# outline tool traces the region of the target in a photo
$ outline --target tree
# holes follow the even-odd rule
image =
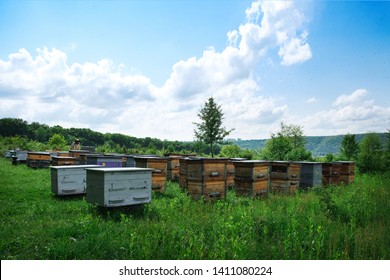
[[[359,145],[355,138],[355,135],[348,134],[343,137],[340,147],[340,154],[342,159],[350,160],[354,160],[357,158],[359,150]]]
[[[194,130],[195,136],[196,139],[207,144],[210,148],[211,156],[214,157],[214,151],[215,145],[222,142],[226,136],[230,134],[233,129],[227,130],[222,126],[223,114],[221,106],[216,104],[213,97],[210,97],[205,103],[204,107],[199,111],[198,116],[201,120],[201,123],[193,123],[196,125],[197,129]]]
[[[280,131],[276,133],[271,133],[271,138],[266,142],[265,146],[261,152],[261,158],[268,160],[290,160],[294,161],[301,160],[307,160],[311,159],[311,153],[305,148],[306,140],[303,131],[302,127],[298,125],[287,125],[281,122],[280,127]]]
[[[265,147],[262,149],[261,154],[261,158],[265,159],[266,160],[287,160],[287,155],[292,149],[292,145],[288,138],[282,135],[279,135],[271,134],[271,139],[270,139],[265,143]]]
[[[383,161],[385,166],[389,166],[390,164],[390,131],[389,128],[386,134],[386,140],[384,152],[383,157]]]
[[[221,149],[220,155],[223,157],[232,158],[239,158],[242,151],[240,147],[234,144],[230,144],[232,145],[224,145]]]
[[[3,118],[1,119],[0,120],[0,136],[6,137],[11,136],[26,136],[28,132],[28,123],[25,121],[21,119],[11,118]]]
[[[374,172],[381,171],[383,167],[382,156],[382,144],[380,136],[376,133],[367,133],[359,144],[359,149],[360,151],[357,160],[356,164],[360,172],[365,173],[369,173]]]
[[[66,148],[67,144],[65,138],[60,134],[54,133],[50,139],[49,139],[48,143],[51,149],[59,150],[63,150]]]
[[[239,145],[233,144],[229,144],[227,145],[223,145],[222,147],[219,155],[223,157],[232,158],[244,158],[249,160],[253,158],[254,156],[254,152],[249,150],[250,149],[243,149],[238,146]]]

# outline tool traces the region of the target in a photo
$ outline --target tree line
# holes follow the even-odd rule
[[[198,115],[202,123],[194,123],[197,128],[194,132],[196,140],[188,142],[162,140],[148,137],[144,138],[138,138],[117,133],[102,133],[84,128],[63,128],[59,125],[51,126],[34,122],[30,124],[21,119],[13,118],[6,118],[0,119],[0,146],[2,151],[17,148],[38,151],[53,149],[68,150],[70,145],[76,138],[80,140],[83,146],[94,146],[97,152],[105,153],[150,154],[160,155],[176,153],[183,154],[196,154],[200,156],[212,156],[216,155],[220,157],[268,160],[307,161],[322,161],[327,162],[344,160],[355,161],[358,169],[361,173],[378,172],[388,172],[390,164],[390,130],[386,133],[385,142],[379,133],[367,133],[359,142],[353,134],[344,135],[340,146],[338,154],[329,153],[324,157],[314,157],[306,147],[307,139],[301,126],[292,124],[280,123],[279,131],[272,133],[261,149],[244,149],[233,143],[228,142],[223,139],[233,130],[227,130],[222,127],[223,112],[220,106],[216,104],[214,100],[209,99]]]
[[[197,151],[208,153],[208,148],[199,143],[163,140],[147,137],[143,138],[139,138],[118,133],[100,133],[87,128],[64,128],[58,125],[52,126],[36,122],[28,123],[27,121],[17,118],[2,118],[0,121],[0,137],[2,137],[2,147],[8,149],[19,148],[29,150],[38,150],[57,149],[68,150],[70,146],[75,139],[79,139],[82,147],[95,147],[98,152],[150,154],[155,154],[159,152],[172,153],[193,153]]]

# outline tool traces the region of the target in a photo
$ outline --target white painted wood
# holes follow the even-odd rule
[[[140,168],[130,167],[128,168],[90,168],[86,169],[87,175],[87,192],[86,199],[88,203],[90,203],[105,207],[112,207],[148,203],[151,201],[152,193],[152,168]]]

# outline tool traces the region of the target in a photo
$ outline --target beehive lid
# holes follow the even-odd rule
[[[65,156],[52,156],[52,158],[57,159],[77,159],[75,157]]]
[[[125,171],[129,172],[146,171],[152,171],[155,169],[151,168],[147,168],[131,167],[127,167],[109,168],[105,168],[101,167],[103,168],[86,168],[86,170],[96,171],[101,172],[125,172]]]
[[[31,151],[30,153],[30,151],[26,153],[30,154],[34,154],[45,155],[50,155],[50,153],[49,152],[35,151]]]
[[[50,168],[55,169],[77,169],[86,168],[84,169],[91,168],[99,168],[100,165],[65,165],[61,166],[50,166]]]
[[[300,164],[315,165],[320,165],[323,163],[319,162],[303,161],[295,161],[291,163]]]
[[[209,161],[210,162],[215,161],[213,162],[223,161],[225,162],[230,159],[228,158],[216,158],[200,157],[189,157],[191,158],[186,158],[186,160],[191,161],[200,161],[205,162]]]

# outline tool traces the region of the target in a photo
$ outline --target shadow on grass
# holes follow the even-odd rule
[[[80,194],[62,195],[58,195],[52,194],[53,198],[58,201],[79,201],[84,199],[85,198],[85,194]]]
[[[95,205],[90,204],[89,206],[89,210],[93,215],[98,216],[105,220],[110,221],[120,222],[130,216],[136,218],[143,218],[145,215],[145,204],[129,205],[125,206],[111,207],[106,207]]]

